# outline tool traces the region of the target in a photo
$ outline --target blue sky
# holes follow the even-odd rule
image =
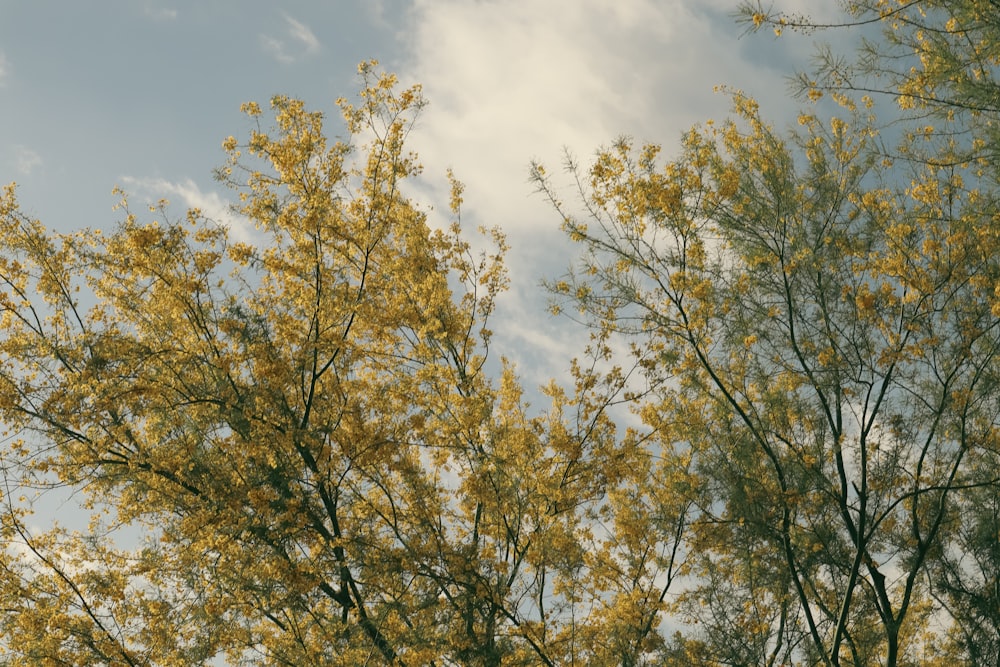
[[[510,237],[512,287],[495,322],[498,352],[518,361],[528,386],[562,373],[582,334],[547,316],[539,280],[560,274],[570,257],[558,229],[559,219],[533,191],[526,174],[532,158],[557,168],[565,146],[586,163],[596,149],[623,134],[663,144],[668,157],[680,134],[694,123],[724,116],[729,103],[712,89],[721,84],[743,89],[761,100],[765,113],[779,124],[794,118],[797,104],[787,99],[785,77],[806,65],[813,48],[808,38],[747,35],[731,19],[737,0],[338,0],[331,2],[262,2],[258,0],[95,0],[91,2],[0,0],[0,182],[18,181],[21,207],[51,228],[110,227],[117,221],[111,188],[122,185],[136,204],[169,198],[178,216],[190,205],[222,218],[232,194],[213,180],[212,169],[223,162],[222,139],[249,131],[239,104],[280,93],[302,98],[313,108],[333,111],[333,99],[357,91],[357,62],[374,57],[407,84],[421,82],[430,102],[412,138],[425,166],[426,186],[420,193],[429,206],[446,204],[444,171],[450,166],[467,186],[464,213],[469,224],[500,225]],[[787,0],[781,7],[816,14],[818,2]]]

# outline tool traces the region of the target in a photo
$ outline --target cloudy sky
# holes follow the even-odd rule
[[[576,350],[565,324],[548,318],[538,281],[558,275],[571,259],[558,231],[558,219],[528,182],[528,163],[535,158],[556,168],[566,147],[586,163],[597,148],[624,134],[664,145],[668,155],[682,132],[694,123],[726,115],[727,99],[712,89],[719,84],[739,88],[761,99],[765,113],[780,125],[794,117],[797,104],[787,100],[785,76],[808,65],[812,37],[745,35],[732,16],[738,0],[337,0],[333,2],[234,0],[95,0],[91,2],[0,0],[0,183],[18,182],[21,207],[51,228],[109,227],[115,223],[113,186],[123,186],[137,204],[167,197],[178,209],[193,205],[221,218],[232,194],[212,180],[212,169],[223,162],[222,139],[229,135],[246,136],[248,126],[238,110],[242,101],[265,100],[278,93],[302,98],[313,108],[333,111],[333,100],[357,91],[357,62],[375,57],[406,84],[421,82],[430,103],[420,121],[413,144],[424,162],[428,199],[443,191],[445,170],[450,167],[467,185],[464,214],[471,224],[500,225],[510,237],[512,288],[495,323],[499,352],[518,361],[529,386],[559,373]],[[830,3],[790,0],[780,6],[813,12]]]

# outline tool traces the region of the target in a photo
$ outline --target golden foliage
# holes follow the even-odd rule
[[[531,417],[513,369],[506,366],[495,381],[487,374],[488,319],[506,282],[503,234],[486,230],[488,250],[478,254],[460,232],[461,183],[450,175],[453,225],[433,230],[403,184],[420,173],[420,164],[403,144],[423,103],[418,87],[399,91],[394,78],[365,63],[359,103],[340,102],[346,139],[329,142],[324,117],[293,98],[274,97],[267,112],[254,102],[243,106],[253,128],[247,140],[225,139],[229,160],[218,174],[240,194],[241,236],[191,210],[182,221],[170,220],[165,202],[153,209],[159,218],[145,222],[122,200],[123,221],[115,230],[54,234],[20,212],[11,185],[0,200],[0,307],[2,311],[0,410],[7,432],[18,436],[3,455],[8,490],[73,487],[96,513],[89,533],[35,532],[25,504],[8,497],[0,594],[5,610],[0,628],[4,664],[190,665],[224,657],[234,664],[553,664],[603,649],[608,634],[602,609],[614,579],[587,555],[596,546],[611,559],[628,550],[587,528],[607,491],[636,469],[637,450],[617,442],[603,402],[550,388],[551,410]],[[659,564],[642,562],[640,591],[652,587]],[[628,627],[623,650],[656,633]]]

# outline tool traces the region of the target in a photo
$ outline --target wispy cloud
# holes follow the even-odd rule
[[[205,217],[227,227],[235,240],[256,245],[260,239],[254,226],[247,218],[233,211],[232,203],[215,192],[204,192],[191,178],[176,182],[160,178],[139,178],[125,176],[121,179],[125,188],[142,197],[146,197],[153,201],[157,201],[161,198],[176,198],[187,207],[199,209]]]
[[[261,35],[260,40],[261,44],[265,51],[269,52],[274,58],[280,62],[288,64],[294,62],[295,58],[286,52],[284,42],[268,35]]]
[[[298,21],[286,15],[285,18],[288,24],[288,31],[291,37],[302,45],[305,49],[307,53],[314,53],[319,50],[320,44],[313,32],[305,25]]]
[[[24,146],[19,145],[15,147],[15,166],[18,172],[24,175],[28,175],[35,169],[43,164],[43,160],[39,154],[33,150]]]
[[[311,56],[319,52],[321,45],[318,39],[308,26],[286,14],[284,17],[286,25],[285,32],[279,37],[268,35],[260,35],[262,47],[267,51],[278,61],[287,64],[292,63],[304,57]]]
[[[145,15],[150,18],[157,21],[168,21],[175,20],[178,15],[178,11],[173,8],[158,6],[149,1],[144,8]]]
[[[5,55],[0,51],[0,87],[4,86],[6,78],[9,76],[10,68],[7,60]]]

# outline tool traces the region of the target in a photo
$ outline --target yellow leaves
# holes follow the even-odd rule
[[[241,112],[249,116],[253,117],[257,117],[262,115],[262,111],[258,103],[254,102],[248,102],[242,104],[240,108]],[[228,139],[226,143],[229,143]],[[235,142],[232,143],[235,145]]]
[[[886,230],[887,242],[890,247],[897,247],[906,245],[907,239],[914,233],[914,226],[904,221],[899,221],[890,224]]]
[[[740,174],[736,169],[731,166],[723,171],[718,177],[718,193],[721,198],[726,199],[732,199],[738,192],[740,184]]]
[[[649,171],[655,170],[657,159],[662,149],[660,145],[656,144],[647,144],[642,147],[638,162],[639,167],[644,170]]]
[[[917,106],[917,97],[912,94],[904,93],[896,96],[896,102],[900,109],[904,111],[915,109]]]
[[[733,109],[739,115],[748,120],[752,120],[757,119],[759,112],[759,104],[755,99],[745,95],[740,91],[734,91],[732,98]]]
[[[929,236],[922,241],[921,251],[925,256],[934,257],[938,255],[942,249],[942,246],[940,240]]]
[[[229,245],[227,249],[227,253],[231,260],[242,266],[247,266],[251,259],[255,256],[256,252],[255,248],[247,243],[237,242]]]
[[[18,207],[16,197],[16,182],[11,182],[3,186],[2,194],[0,194],[0,220],[3,220],[5,224],[16,212]]]
[[[457,216],[460,216],[461,206],[463,201],[462,197],[465,187],[463,183],[456,179],[450,168],[447,173],[447,177],[451,187],[449,207],[453,214]]]
[[[845,93],[835,92],[831,92],[830,96],[832,100],[845,109],[852,112],[857,110],[855,99]]]
[[[942,184],[935,178],[931,177],[919,181],[913,180],[907,193],[915,202],[930,211],[931,217],[938,217],[944,203],[942,188]]]

